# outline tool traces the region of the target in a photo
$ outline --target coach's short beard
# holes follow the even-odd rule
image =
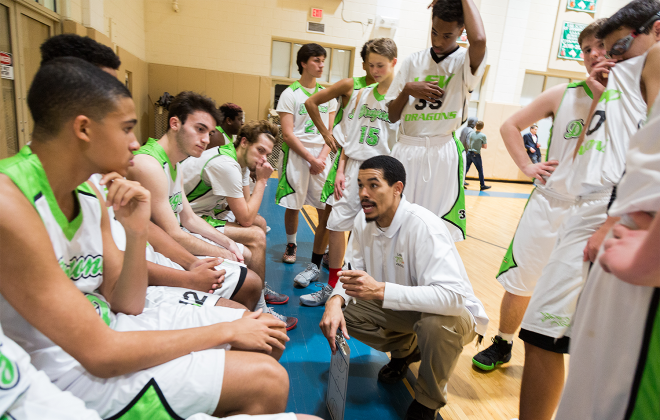
[[[369,217],[365,217],[365,219],[367,223],[376,222],[378,218],[378,216],[374,217],[371,218]]]

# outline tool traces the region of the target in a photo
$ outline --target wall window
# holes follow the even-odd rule
[[[57,7],[57,0],[33,0],[37,3],[57,13],[59,11]]]
[[[560,84],[577,82],[585,79],[576,78],[572,78],[556,74],[536,73],[526,73],[524,78],[523,87],[520,99],[520,105],[524,107],[530,103],[544,91]],[[549,117],[537,122],[538,128],[538,140],[544,150],[547,147],[553,120]],[[528,132],[528,129],[525,129],[524,133]]]
[[[276,78],[290,79],[297,80],[300,76],[296,62],[296,57],[299,50],[306,41],[300,41],[272,40],[271,75]],[[324,84],[333,83],[352,75],[351,66],[354,52],[353,48],[323,45],[326,51],[325,65],[323,75],[319,78],[319,82]]]

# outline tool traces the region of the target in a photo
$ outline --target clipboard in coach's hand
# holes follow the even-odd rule
[[[350,349],[345,339],[340,331],[336,333],[335,341],[337,350],[331,358],[331,361],[326,399],[326,404],[332,420],[343,420],[345,407],[350,357]]]

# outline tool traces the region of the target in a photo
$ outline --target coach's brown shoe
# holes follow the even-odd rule
[[[289,243],[287,245],[285,253],[283,255],[282,260],[285,264],[286,263],[292,264],[296,262],[296,255],[297,245],[295,244]]]

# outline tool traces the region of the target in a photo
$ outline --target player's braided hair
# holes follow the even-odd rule
[[[239,114],[243,113],[242,108],[236,104],[232,103],[225,103],[219,107],[221,122],[227,118],[231,119],[235,119]]]
[[[236,138],[234,145],[237,148],[244,137],[250,144],[256,143],[261,134],[265,134],[274,145],[278,142],[278,135],[279,129],[277,125],[267,120],[254,120],[248,122],[242,126]]]

